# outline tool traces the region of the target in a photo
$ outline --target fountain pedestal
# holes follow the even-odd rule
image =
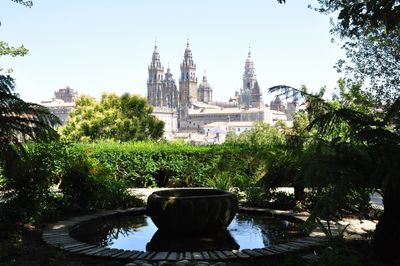
[[[232,193],[221,190],[204,188],[185,188],[183,189],[170,189],[153,192],[148,198],[147,203],[147,211],[154,223],[161,231],[169,233],[184,233],[195,234],[208,232],[215,232],[225,230],[234,217],[238,209],[238,201],[236,196]]]

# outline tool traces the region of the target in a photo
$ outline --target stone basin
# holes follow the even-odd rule
[[[156,226],[165,233],[197,233],[218,232],[226,229],[236,214],[238,207],[238,201],[236,196],[232,193],[223,190],[203,188],[184,188],[182,189],[170,189],[153,192],[148,198],[147,203],[147,213],[151,218]]]

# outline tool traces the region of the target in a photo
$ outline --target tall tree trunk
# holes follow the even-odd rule
[[[384,260],[391,261],[400,259],[400,176],[395,176],[390,179],[386,186],[384,190],[383,200],[384,208],[384,213],[380,216],[375,232],[373,244],[374,250],[376,255],[380,258]]]

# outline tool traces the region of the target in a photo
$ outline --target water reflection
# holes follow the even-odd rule
[[[302,235],[298,225],[286,221],[260,215],[237,214],[230,225],[227,230],[217,234],[204,235],[200,236],[186,235],[172,235],[158,231],[150,218],[144,215],[137,215],[133,216],[125,215],[96,220],[81,224],[78,228],[74,229],[71,233],[73,237],[83,242],[91,244],[127,250],[154,251],[181,251],[216,250],[250,249],[267,247],[271,245],[286,242]]]
[[[296,238],[302,234],[298,224],[293,223],[283,220],[262,215],[257,215],[237,214],[228,229],[232,234],[235,239],[240,245],[241,249],[260,247],[267,247],[276,244],[283,243]]]
[[[213,250],[238,250],[239,246],[236,242],[232,236],[229,231],[225,230],[221,232],[210,234],[195,235],[179,234],[171,234],[158,230],[153,236],[149,243],[147,243],[146,248],[147,251],[196,251],[202,250],[206,251]]]

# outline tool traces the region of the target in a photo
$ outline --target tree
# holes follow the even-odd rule
[[[52,128],[59,122],[58,118],[50,113],[47,108],[36,104],[24,102],[14,92],[14,80],[8,75],[0,75],[0,184],[0,188],[2,201],[0,203],[0,226],[18,220],[30,218],[32,214],[39,212],[37,207],[42,203],[48,192],[48,176],[41,175],[35,170],[42,167],[29,164],[29,156],[27,156],[24,143],[28,142],[46,142],[58,138],[58,133]]]
[[[317,142],[312,156],[308,155],[303,167],[310,184],[318,186],[322,192],[320,204],[316,203],[317,211],[327,216],[350,202],[349,193],[362,192],[362,188],[381,188],[383,196],[384,213],[380,216],[374,238],[374,247],[376,254],[385,259],[399,259],[400,226],[398,220],[400,196],[400,137],[397,133],[400,119],[400,97],[383,111],[376,109],[371,101],[371,95],[361,90],[360,84],[353,84],[347,85],[340,81],[340,93],[336,96],[334,101],[329,102],[301,91],[300,92],[308,97],[309,106],[319,106],[307,128],[309,130],[316,129]],[[329,200],[335,196],[335,201]],[[332,207],[325,205],[332,203]],[[317,101],[317,105],[312,103]]]
[[[33,172],[42,166],[28,165],[25,161],[29,161],[25,144],[28,142],[47,142],[58,138],[58,134],[54,127],[59,123],[59,119],[50,113],[48,109],[42,106],[36,104],[23,101],[15,91],[15,83],[13,78],[9,74],[10,70],[5,71],[0,66],[0,187],[2,200],[0,202],[0,225],[13,221],[14,215],[26,218],[26,214],[39,211],[33,207],[42,201],[48,191],[48,183],[45,176]],[[5,41],[0,41],[0,56],[11,56],[13,57],[25,55],[28,51],[24,46],[16,47],[9,46]],[[30,6],[30,1],[14,0],[18,3]],[[0,230],[4,232],[7,230]]]
[[[317,10],[326,14],[331,14],[338,11],[337,22],[333,24],[332,34],[339,37],[343,42],[342,48],[346,50],[346,54],[347,60],[339,60],[337,67],[338,71],[352,76],[356,80],[367,81],[367,85],[370,92],[374,94],[378,104],[383,107],[387,104],[393,103],[400,93],[400,3],[398,0],[360,1],[356,2],[339,0],[333,1],[319,0],[320,7]]]
[[[126,141],[135,140],[157,140],[161,138],[163,134],[164,123],[152,115],[152,108],[143,97],[126,93],[120,97],[115,94],[103,94],[100,102],[89,96],[81,96],[76,101],[76,107],[69,115],[68,124],[59,129],[62,135],[66,140],[89,142],[87,141],[106,140]]]
[[[331,32],[334,36],[338,36],[343,43],[342,48],[346,50],[347,61],[343,59],[339,60],[336,67],[339,72],[343,72],[347,75],[352,75],[355,80],[362,81],[367,81],[368,90],[373,93],[381,108],[393,102],[400,94],[400,2],[397,0],[373,0],[359,1],[337,0],[318,0],[319,7],[313,8],[319,12],[329,15],[337,15],[337,19],[331,21],[333,27]],[[281,4],[287,2],[284,0],[277,0]]]
[[[337,0],[318,0],[320,6],[315,10],[327,14],[338,13],[336,27],[340,32],[342,36],[350,37],[363,35],[365,27],[379,28],[383,26],[387,32],[394,30],[400,26],[400,4],[398,0],[371,0],[359,1]]]
[[[0,75],[0,145],[1,151],[0,158],[5,164],[4,168],[6,177],[10,177],[13,173],[12,168],[6,167],[13,165],[17,155],[17,151],[23,151],[22,143],[28,140],[33,141],[48,141],[57,138],[58,134],[53,128],[59,122],[58,118],[50,113],[47,108],[33,103],[27,103],[20,99],[14,92],[15,83],[11,76],[7,75]]]
[[[376,98],[380,106],[384,106],[393,102],[400,94],[400,28],[387,33],[384,27],[378,28],[374,28],[368,27],[360,37],[356,38],[347,38],[343,46],[346,51],[347,60],[339,60],[336,66],[339,72],[352,76],[356,80],[363,80],[367,81],[368,89]]]
[[[17,160],[24,151],[22,144],[25,140],[38,141],[47,141],[58,137],[57,132],[52,128],[59,123],[58,118],[50,113],[47,108],[36,104],[23,101],[14,91],[15,87],[14,79],[9,75],[0,67],[0,147],[1,149],[0,160],[3,164],[5,176],[9,178],[14,174]],[[6,42],[0,41],[0,56],[24,56],[28,51],[24,46],[16,47],[9,46]],[[15,0],[15,2],[29,6],[31,5],[30,1]]]

